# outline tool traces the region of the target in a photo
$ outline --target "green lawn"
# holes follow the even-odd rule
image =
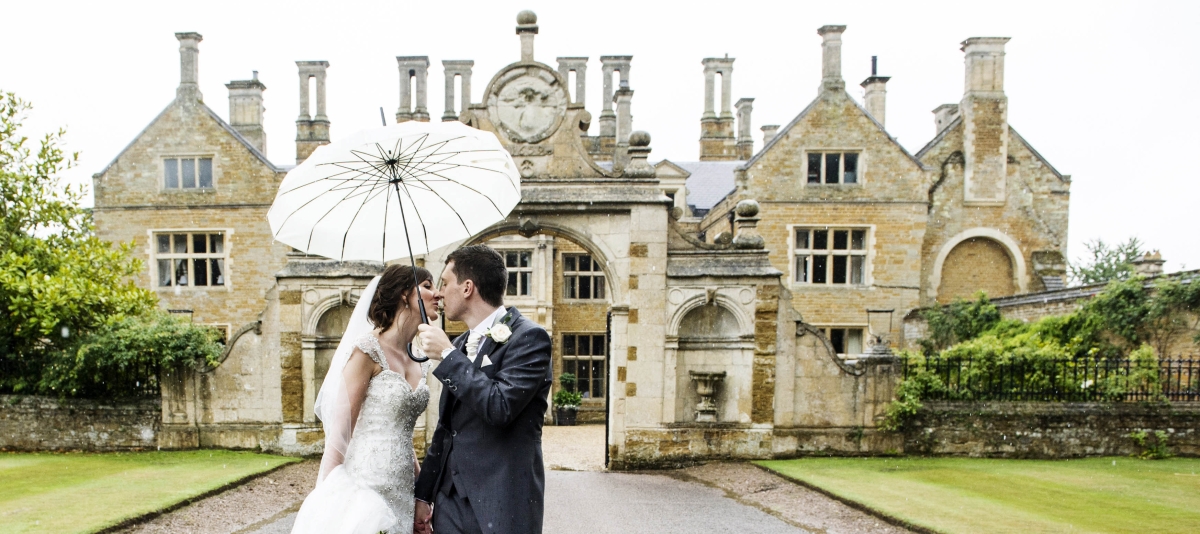
[[[126,519],[164,508],[211,490],[298,459],[256,453],[213,450],[189,451],[88,454],[76,453],[0,453],[0,533],[52,532],[57,533],[88,533],[116,524]]]
[[[1200,532],[1200,459],[1174,459],[1155,461],[1111,457],[1053,461],[952,458],[813,458],[757,462],[762,466],[915,525],[946,533],[1011,532],[1114,532],[1169,533]]]

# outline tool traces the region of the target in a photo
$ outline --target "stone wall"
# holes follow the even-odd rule
[[[1143,452],[1129,435],[1138,430],[1167,432],[1172,455],[1200,456],[1200,403],[1181,403],[1156,405],[1137,403],[1120,404],[1082,403],[929,403],[921,410],[904,438],[904,453],[921,454],[1016,458],[1057,458],[1108,455],[1129,455]]]
[[[1012,260],[1001,244],[986,238],[971,238],[960,243],[953,248],[947,257],[943,268],[938,301],[942,303],[948,303],[959,297],[981,291],[994,298],[1012,295],[1015,291]]]
[[[161,404],[158,398],[115,403],[84,400],[63,400],[47,397],[0,395],[0,450],[17,450],[21,451],[52,450],[114,451],[156,448],[161,416]]]

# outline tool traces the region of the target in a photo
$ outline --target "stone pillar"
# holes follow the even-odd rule
[[[1004,47],[1009,38],[995,38],[978,37],[968,39],[961,44],[965,56],[965,94],[959,108],[964,124],[964,202],[991,206],[1005,203],[1008,151],[1007,100],[1003,89]]]
[[[586,86],[585,81],[586,69],[588,57],[557,57],[558,71],[565,83],[569,83],[569,73],[573,71],[576,73],[576,79],[575,88],[572,100],[572,104],[583,105],[586,103],[585,96],[585,90]]]
[[[252,80],[244,80],[232,81],[225,85],[229,91],[229,123],[236,130],[253,146],[262,154],[266,156],[266,135],[263,125],[263,117],[265,110],[263,103],[263,91],[267,88],[258,79],[258,71],[253,71]]]
[[[301,163],[319,146],[330,143],[329,129],[330,123],[325,113],[325,81],[326,73],[329,63],[325,61],[297,61],[300,83],[300,97],[301,111],[297,120],[296,155],[297,164]],[[310,117],[308,112],[309,100],[309,79],[316,78],[317,99],[315,117]]]
[[[839,91],[844,90],[845,86],[841,70],[841,37],[847,26],[842,25],[826,25],[818,29],[818,34],[823,37],[822,50],[822,80],[821,91]]]
[[[619,83],[627,85],[629,80],[629,69],[632,56],[601,56],[603,81],[602,108],[599,120],[600,128],[600,137],[616,137],[616,117],[612,107],[614,91],[612,83],[612,75],[615,71],[620,73]]]
[[[429,61],[427,56],[396,56],[400,78],[400,106],[396,115],[396,123],[412,120],[424,122],[429,122],[426,97],[427,93],[427,80]],[[411,94],[411,85],[415,78],[415,95]]]
[[[617,107],[616,138],[616,146],[614,154],[614,170],[623,169],[628,162],[629,139],[632,129],[631,101],[634,91],[630,89],[627,82],[622,79],[620,87],[614,96]]]
[[[198,86],[198,43],[202,41],[201,34],[193,32],[175,33],[175,35],[180,44],[180,61],[181,73],[180,84],[177,89],[177,100],[184,102],[198,102],[203,99]]]
[[[763,133],[763,139],[764,147],[772,141],[776,136],[781,125],[765,125],[760,128]]]
[[[442,121],[453,121],[458,120],[458,114],[469,109],[471,95],[470,82],[473,64],[473,60],[443,60],[445,83],[445,111],[442,117]],[[455,76],[460,76],[461,93],[460,106],[457,112],[454,105],[455,95]]]
[[[738,160],[749,160],[753,154],[753,142],[751,130],[751,119],[753,98],[743,98],[738,100],[736,104],[738,126],[738,134],[736,143],[737,153]]]
[[[730,109],[732,74],[734,58],[703,58],[705,81],[705,109],[701,120],[700,161],[738,160],[739,156],[734,130],[734,116]],[[715,111],[715,74],[722,75],[722,108],[719,116]]]
[[[864,102],[867,112],[877,121],[882,125],[886,126],[885,118],[886,112],[886,84],[890,77],[877,76],[877,56],[872,56],[871,76],[865,80],[860,84],[865,90]]]
[[[533,11],[527,10],[523,10],[517,14],[517,23],[516,32],[520,39],[521,45],[521,62],[534,62],[534,39],[538,32],[537,17]]]

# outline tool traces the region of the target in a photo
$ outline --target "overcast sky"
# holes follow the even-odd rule
[[[971,36],[1007,36],[1006,82],[1010,122],[1058,171],[1072,176],[1069,257],[1079,258],[1086,240],[1122,241],[1133,235],[1164,253],[1169,271],[1200,267],[1200,173],[1196,169],[1200,138],[1200,30],[1200,2],[961,2],[835,2],[525,1],[381,2],[342,1],[68,2],[6,1],[1,39],[0,90],[12,91],[36,105],[29,122],[31,134],[65,125],[69,149],[81,152],[80,165],[67,174],[70,182],[87,183],[173,99],[179,76],[177,31],[201,32],[200,83],[207,105],[228,117],[227,81],[247,79],[255,69],[264,85],[269,158],[278,164],[293,164],[298,96],[297,60],[329,60],[328,107],[333,139],[379,123],[379,106],[392,118],[398,105],[397,55],[430,56],[429,112],[436,121],[444,110],[442,59],[474,59],[473,101],[479,101],[492,75],[520,57],[514,15],[523,8],[539,14],[535,58],[554,67],[558,56],[588,56],[587,108],[598,118],[601,98],[600,55],[632,55],[633,129],[652,133],[652,160],[696,161],[703,99],[702,57],[735,57],[732,97],[755,97],[752,123],[759,149],[762,124],[787,124],[815,97],[820,78],[820,25],[844,23],[843,70],[850,93],[861,100],[860,82],[869,75],[871,55],[879,56],[879,74],[888,76],[887,129],[912,153],[934,136],[933,108],[961,100],[963,86],[963,57],[958,43]]]

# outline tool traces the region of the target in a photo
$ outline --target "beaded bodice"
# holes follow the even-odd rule
[[[376,490],[384,498],[400,520],[401,525],[410,524],[413,511],[414,466],[413,431],[415,424],[426,409],[430,396],[426,381],[427,364],[421,365],[422,377],[415,391],[402,374],[390,370],[377,337],[371,332],[358,339],[355,345],[384,369],[372,377],[346,452],[344,465],[350,475],[364,485]]]

